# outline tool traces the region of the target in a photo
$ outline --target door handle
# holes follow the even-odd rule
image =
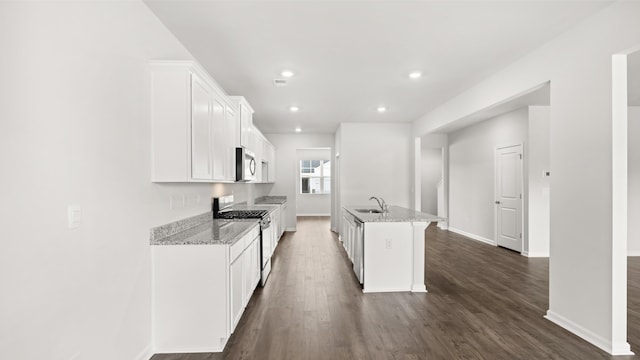
[[[501,202],[497,200],[496,199],[495,204],[501,204]]]

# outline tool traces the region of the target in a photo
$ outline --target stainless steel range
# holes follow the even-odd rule
[[[271,270],[271,257],[274,250],[272,246],[273,242],[271,238],[272,231],[267,231],[271,225],[270,215],[268,210],[256,209],[234,209],[234,199],[232,195],[217,198],[213,198],[212,206],[213,218],[220,219],[232,219],[236,220],[251,219],[258,219],[260,224],[261,236],[260,247],[261,257],[261,286],[264,286]]]

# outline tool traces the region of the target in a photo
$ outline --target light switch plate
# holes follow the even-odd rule
[[[68,228],[71,229],[79,228],[81,224],[82,220],[82,210],[80,206],[78,205],[69,205],[68,208]]]

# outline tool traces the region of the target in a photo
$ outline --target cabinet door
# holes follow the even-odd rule
[[[252,115],[249,109],[241,104],[240,109],[240,138],[241,146],[249,149],[253,151],[254,150],[251,146],[250,141],[251,141],[252,123]]]
[[[269,144],[268,150],[269,152],[269,162],[268,181],[271,182],[275,182],[276,180],[276,164],[275,153],[275,149],[273,145]]]
[[[244,294],[244,280],[243,255],[240,255],[230,266],[230,285],[231,328],[231,332],[233,332],[243,313],[245,303]]]
[[[225,106],[218,97],[212,97],[212,131],[213,143],[212,147],[213,155],[213,180],[227,180],[228,173],[227,166],[227,153],[228,135],[226,129],[226,121]]]
[[[242,256],[243,268],[244,285],[243,296],[243,303],[245,307],[248,303],[254,290],[253,281],[253,272],[252,268],[253,262],[253,258],[252,254],[253,248],[253,242],[245,251]]]
[[[286,216],[287,210],[286,203],[281,206],[280,222],[281,220],[280,235],[281,237],[286,229]]]
[[[281,212],[279,208],[272,213],[272,225],[274,228],[276,243],[277,246],[281,233],[281,229],[280,231],[281,225],[281,219],[280,221],[281,216]]]
[[[256,169],[256,182],[262,183],[264,180],[262,176],[262,171],[263,151],[263,139],[255,129],[252,129],[252,133],[253,143],[252,148],[255,154],[255,159],[257,164]]]
[[[245,279],[245,304],[248,304],[255,289],[258,283],[260,278],[259,251],[259,237],[254,239],[250,246],[247,248],[243,257],[243,262],[245,271],[244,275]]]
[[[259,234],[252,246],[252,264],[253,262],[252,269],[252,277],[254,286],[253,287],[257,286],[260,281],[261,275],[261,268],[260,239]]]
[[[192,178],[198,180],[212,180],[213,174],[211,153],[212,137],[212,112],[211,93],[206,86],[196,75],[191,74],[192,94],[191,144],[192,172]]]
[[[228,105],[226,115],[226,142],[226,156],[225,154],[226,162],[226,180],[231,181],[235,181],[235,149],[238,145],[236,141],[237,123],[237,119],[235,110]]]

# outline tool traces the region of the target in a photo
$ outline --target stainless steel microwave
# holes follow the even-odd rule
[[[256,168],[257,166],[254,153],[242,147],[236,147],[236,181],[256,181]]]

